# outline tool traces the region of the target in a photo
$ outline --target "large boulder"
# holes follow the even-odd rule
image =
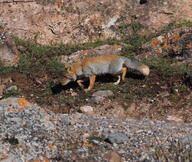
[[[191,60],[192,58],[192,27],[185,27],[181,28],[177,28],[152,39],[151,41],[144,44],[142,48],[143,48],[144,54],[137,56],[140,58],[147,58],[163,56],[167,56],[175,58],[180,61]]]

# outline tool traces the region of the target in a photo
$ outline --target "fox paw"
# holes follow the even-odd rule
[[[91,90],[92,89],[87,88],[83,90],[86,92],[87,92]]]
[[[119,84],[121,80],[120,76],[118,76],[118,80],[112,84],[117,85]]]

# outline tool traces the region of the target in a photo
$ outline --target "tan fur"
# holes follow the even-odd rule
[[[67,71],[65,77],[61,82],[64,85],[68,84],[71,81],[76,81],[77,79],[77,82],[81,88],[84,88],[83,83],[82,85],[83,80],[79,80],[79,78],[84,77],[89,77],[90,82],[89,87],[84,91],[90,91],[94,86],[96,75],[107,74],[107,73],[115,75],[119,75],[118,76],[119,79],[114,83],[116,85],[120,83],[120,79],[125,80],[125,77],[127,72],[127,68],[130,68],[135,69],[141,72],[145,76],[149,75],[150,70],[148,66],[122,56],[112,55],[107,55],[103,56],[91,57],[83,59],[76,63],[69,65],[67,63],[66,67]]]

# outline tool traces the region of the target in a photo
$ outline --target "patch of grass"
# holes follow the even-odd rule
[[[130,94],[126,94],[125,96],[124,94],[124,99],[129,100],[130,100],[130,101],[134,99],[134,96]]]
[[[63,45],[59,45],[59,47],[54,47],[41,45],[36,43],[32,41],[27,40],[23,40],[16,38],[15,39],[16,43],[18,46],[22,46],[26,49],[22,53],[20,57],[18,68],[18,71],[25,73],[32,74],[33,72],[37,72],[41,74],[48,73],[48,74],[61,73],[65,70],[63,65],[57,62],[55,56],[60,55],[61,53],[65,54],[69,54],[71,52],[67,49],[69,49],[73,50],[71,48],[67,48],[67,46]]]
[[[134,32],[136,33],[142,29],[143,25],[139,23],[135,23],[137,22],[133,23],[130,24],[133,31]]]
[[[101,142],[105,140],[106,139],[102,136],[98,136],[94,135],[92,137],[91,135],[88,139],[90,143],[95,143],[92,141],[97,141]]]
[[[61,73],[61,74],[65,72],[65,70],[64,65],[60,63],[55,60],[51,61],[48,61],[46,66],[46,70],[51,73],[57,73],[55,72]]]
[[[6,74],[10,73],[15,71],[15,67],[8,66],[4,66],[0,61],[0,76]]]
[[[126,105],[122,105],[124,110],[127,111],[129,107]]]
[[[187,20],[183,20],[179,22],[173,22],[168,25],[165,30],[166,31],[172,30],[177,28],[186,27],[191,27],[192,25],[192,21]]]
[[[81,50],[84,50],[98,47],[104,45],[108,44],[109,45],[119,44],[121,41],[113,39],[108,39],[104,41],[99,40],[91,43],[80,44],[76,46]]]
[[[12,89],[5,91],[5,93],[3,94],[3,98],[7,98],[13,96],[17,96],[18,94],[17,90],[13,89]]]
[[[115,85],[111,84],[111,86],[107,88],[113,91],[114,92],[118,91],[121,87],[120,85]]]
[[[115,109],[115,107],[111,105],[112,106],[110,106],[105,109],[110,110],[111,110]]]
[[[113,96],[108,96],[108,99],[112,100],[115,99],[115,95],[111,95]]]
[[[121,34],[127,33],[127,29],[128,30],[131,28],[134,34],[135,33],[136,33],[142,29],[143,25],[137,22],[133,22],[129,24],[125,23],[121,23],[118,27],[119,30]]]
[[[151,99],[154,99],[157,95],[158,94],[150,93],[146,93],[146,96]]]
[[[52,90],[53,87],[56,86],[56,85],[57,84],[52,81],[48,81],[45,86],[45,92],[49,94],[52,94],[53,93]]]
[[[123,93],[127,93],[131,90],[129,88],[125,88],[122,90]]]
[[[144,36],[139,35],[141,34],[136,33],[132,34],[129,38],[129,39],[122,41],[128,45],[124,47],[121,52],[123,53],[121,54],[127,56],[127,53],[134,53],[139,54],[140,52],[140,48],[141,48],[143,44],[147,42],[146,39],[146,37]]]
[[[191,99],[187,102],[190,104],[192,104],[192,99]]]
[[[143,26],[139,23],[131,23],[133,24],[129,24],[129,25],[131,28],[133,32],[134,33],[127,38],[122,40],[123,44],[124,43],[128,45],[124,47],[121,52],[122,54],[122,55],[130,57],[130,54],[127,53],[133,53],[139,54],[140,53],[140,49],[144,43],[146,43],[149,39],[149,37],[143,36],[139,34],[139,32],[142,28]],[[133,54],[131,54],[132,57]]]
[[[167,58],[160,57],[158,58],[154,58],[146,60],[144,60],[145,63],[151,67],[151,69],[162,69],[164,71],[169,71],[171,67],[170,66],[171,62],[172,64],[172,60]]]
[[[176,66],[172,66],[173,63],[177,61],[172,58],[169,58],[160,57],[156,58],[153,58],[142,61],[149,66],[151,70],[160,70],[165,74],[173,74],[173,73],[175,74],[182,75],[186,73],[190,73],[192,72],[192,68],[191,67],[184,64],[182,65]]]
[[[18,68],[20,72],[24,72],[25,73],[29,72],[31,67],[32,61],[33,61],[31,57],[26,55],[23,55],[20,57],[19,64]]]

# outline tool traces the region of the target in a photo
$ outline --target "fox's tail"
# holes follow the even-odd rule
[[[142,73],[142,74],[146,76],[149,75],[150,71],[149,67],[146,65],[139,62],[135,60],[134,60],[124,57],[124,63],[127,67],[132,69],[137,70]]]

